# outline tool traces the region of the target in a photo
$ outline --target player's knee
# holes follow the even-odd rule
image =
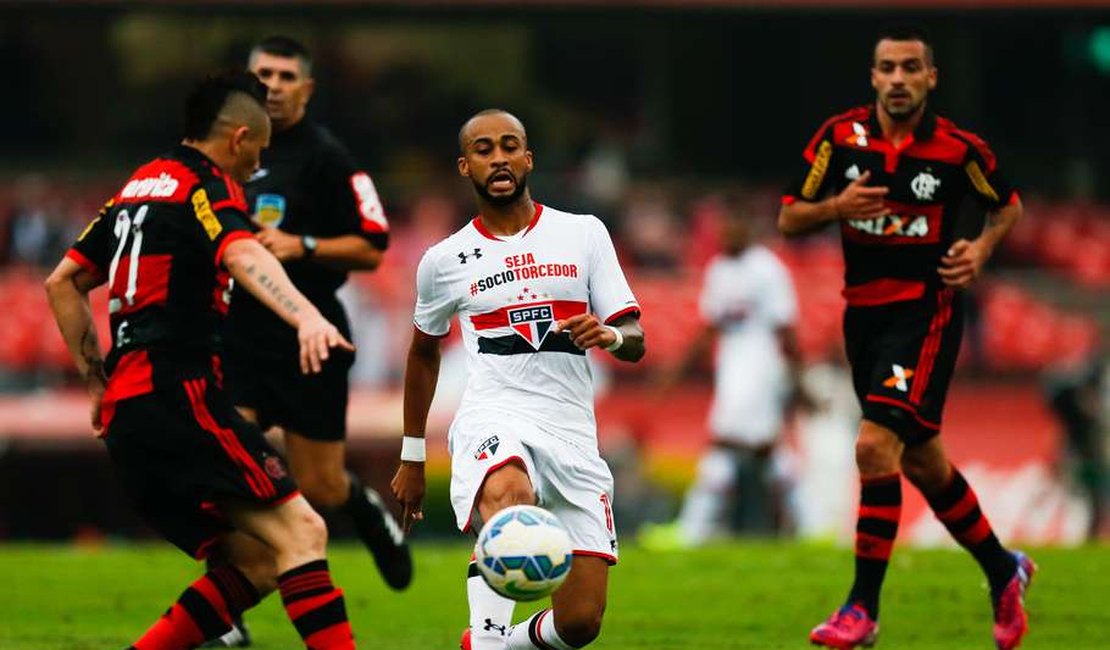
[[[325,554],[327,539],[327,529],[324,519],[314,510],[306,505],[296,513],[293,522],[293,533],[290,537],[290,541],[294,548],[290,549],[296,553],[321,557]]]
[[[899,442],[893,435],[885,431],[864,427],[861,431],[855,445],[855,453],[857,465],[863,475],[885,474],[898,471],[898,460]]]
[[[913,453],[909,450],[903,454],[901,461],[902,470],[907,479],[914,485],[927,494],[932,494],[945,485],[948,477],[948,465],[946,461],[942,463],[938,462],[934,459],[924,455]]]
[[[557,615],[555,621],[556,630],[562,640],[572,646],[580,648],[587,645],[596,639],[599,635],[602,627],[603,609],[597,609],[592,611],[580,611],[571,613],[563,620]]]

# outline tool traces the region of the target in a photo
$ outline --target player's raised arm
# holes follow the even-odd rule
[[[558,322],[555,327],[556,332],[566,332],[577,347],[584,350],[595,347],[611,352],[613,356],[623,361],[636,362],[643,357],[646,349],[643,329],[640,324],[638,315],[630,314],[619,318],[608,325],[604,324],[594,314],[580,314]]]
[[[302,371],[306,373],[318,373],[327,359],[331,348],[340,348],[353,351],[353,346],[339,332],[336,327],[326,320],[292,283],[278,260],[258,242],[249,238],[240,238],[227,245],[223,258],[223,263],[236,282],[289,324],[297,329],[300,346],[300,362]]]
[[[797,200],[783,202],[778,218],[778,226],[781,233],[787,236],[801,235],[820,228],[830,222],[848,219],[874,219],[885,215],[887,211],[883,200],[890,190],[884,186],[869,186],[870,171],[864,171],[861,175],[850,183],[842,192],[820,201]]]

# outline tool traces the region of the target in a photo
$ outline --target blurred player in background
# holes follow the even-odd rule
[[[171,152],[140,167],[87,228],[46,282],[51,306],[92,400],[92,425],[104,439],[116,473],[146,522],[180,549],[198,560],[223,545],[231,534],[248,535],[265,551],[261,561],[221,563],[192,584],[131,650],[170,650],[191,648],[227,632],[232,619],[277,587],[289,616],[308,648],[354,649],[341,591],[333,586],[325,557],[327,532],[323,521],[298,491],[278,454],[267,444],[259,428],[238,416],[222,386],[216,347],[218,324],[225,312],[229,276],[282,320],[297,342],[299,371],[314,374],[327,367],[330,348],[354,350],[340,332],[295,288],[276,259],[251,234],[241,185],[257,168],[260,152],[270,141],[270,123],[264,108],[265,88],[248,73],[206,79],[188,98],[184,141]],[[107,282],[112,345],[106,361],[101,358],[87,292]]]
[[[847,354],[863,416],[855,449],[862,485],[855,551],[855,581],[843,606],[810,633],[811,642],[839,649],[873,644],[878,632],[879,595],[898,528],[902,505],[901,473],[919,490],[955,539],[973,555],[987,576],[994,613],[993,637],[999,649],[1017,647],[1029,627],[1022,598],[1035,568],[1028,556],[1003,548],[981,510],[975,493],[948,459],[939,438],[943,408],[958,353],[963,327],[963,290],[975,281],[994,249],[1022,215],[1022,202],[998,172],[996,158],[984,141],[932,112],[926,102],[938,76],[928,35],[916,26],[884,30],[875,45],[871,78],[877,100],[827,120],[805,149],[805,169],[783,200],[778,224],[786,235],[799,235],[835,222],[841,230],[846,268],[844,328]],[[970,195],[987,212],[986,225],[974,240],[960,238],[956,222],[960,204]]]
[[[452,461],[451,498],[460,531],[476,530],[502,508],[519,504],[538,504],[552,511],[565,523],[575,548],[572,569],[563,586],[552,595],[552,608],[539,611],[517,626],[510,626],[515,602],[496,594],[481,577],[472,558],[467,579],[470,621],[460,646],[466,650],[534,648],[566,650],[586,646],[598,636],[606,603],[609,566],[617,562],[618,550],[612,511],[612,474],[598,452],[591,377],[586,358],[587,350],[598,347],[627,362],[637,362],[645,351],[637,303],[624,276],[607,230],[597,217],[567,213],[533,202],[526,184],[534,163],[523,124],[508,112],[488,109],[470,118],[460,130],[459,172],[473,183],[480,216],[429,250],[419,264],[413,338],[406,365],[402,463],[392,483],[403,509],[406,528],[423,517],[425,426],[439,371],[440,341],[448,332],[451,318],[457,313],[470,360],[467,390],[448,434]]]
[[[247,202],[256,226],[256,238],[280,260],[297,288],[349,338],[350,332],[347,316],[335,294],[352,270],[372,270],[379,265],[388,243],[388,224],[370,176],[357,167],[347,150],[330,132],[307,117],[305,109],[314,89],[311,60],[306,47],[291,39],[275,35],[260,42],[251,50],[248,67],[267,87],[266,107],[273,125],[272,145],[262,154],[261,166],[245,185]],[[404,589],[411,581],[413,563],[400,529],[378,494],[345,468],[349,374],[354,355],[341,354],[318,375],[306,376],[297,372],[296,342],[288,328],[248,292],[234,290],[224,334],[226,384],[242,415],[266,429],[277,425],[284,434],[285,453],[295,480],[311,504],[321,512],[348,515],[386,581],[393,589]],[[247,645],[245,629],[238,629],[223,641],[228,645]],[[250,542],[244,539],[241,552],[249,552]]]
[[[729,211],[722,226],[722,253],[713,258],[706,269],[699,305],[704,325],[677,366],[666,372],[660,386],[665,390],[671,388],[717,344],[713,401],[709,417],[713,445],[699,462],[696,480],[688,491],[676,524],[647,530],[644,541],[651,546],[691,546],[706,542],[720,527],[731,496],[739,488],[743,528],[764,533],[774,532],[780,503],[773,494],[772,455],[791,402],[809,403],[800,383],[801,360],[796,333],[798,307],[791,274],[774,253],[762,245],[753,242],[748,217]]]

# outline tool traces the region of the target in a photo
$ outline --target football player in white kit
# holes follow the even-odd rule
[[[740,497],[748,500],[751,527],[771,532],[771,455],[791,402],[807,406],[811,401],[800,384],[801,358],[796,336],[797,302],[790,272],[774,253],[761,244],[751,242],[750,224],[744,215],[729,212],[722,223],[722,253],[714,257],[707,266],[698,308],[705,324],[680,363],[668,372],[662,386],[672,386],[716,343],[714,394],[709,416],[712,444],[699,462],[696,479],[686,496],[675,527],[658,527],[645,534],[645,543],[654,546],[693,546],[707,541],[720,526],[730,496],[740,485]]]
[[[404,387],[404,434],[401,465],[391,485],[401,504],[405,529],[423,517],[425,424],[438,377],[441,338],[448,333],[451,318],[457,314],[468,356],[468,386],[448,434],[452,459],[451,498],[459,530],[475,530],[503,507],[535,503],[555,513],[567,527],[576,551],[567,581],[552,597],[552,608],[541,610],[516,626],[511,625],[514,602],[491,591],[471,561],[467,584],[471,620],[460,645],[465,650],[534,648],[566,650],[585,646],[598,636],[605,607],[609,566],[617,562],[618,552],[612,509],[613,476],[598,452],[591,380],[585,351],[598,347],[625,361],[638,362],[645,350],[638,305],[628,285],[606,228],[595,216],[570,214],[532,201],[526,183],[534,164],[524,127],[516,117],[502,110],[484,110],[467,121],[460,131],[459,173],[472,181],[480,214],[463,228],[427,251],[419,265],[413,339],[407,359]]]

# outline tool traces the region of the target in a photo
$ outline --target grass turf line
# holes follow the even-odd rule
[[[735,543],[686,552],[654,553],[627,546],[612,573],[609,605],[601,638],[590,647],[602,650],[807,649],[807,631],[841,602],[851,577],[851,555],[846,549],[785,543]],[[92,548],[28,544],[0,545],[0,648],[7,650],[99,650],[124,647],[136,639],[203,569],[163,543]],[[385,587],[364,550],[353,545],[333,545],[330,558],[336,582],[344,589],[359,647],[401,650],[454,649],[467,617],[464,580],[469,548],[464,545],[417,544],[415,551],[415,582],[409,590],[397,595]],[[884,591],[881,645],[902,650],[992,649],[986,584],[970,556],[956,550],[916,551],[897,549]],[[1045,549],[1032,552],[1040,567],[1028,599],[1032,630],[1022,650],[1080,650],[1110,647],[1110,608],[1105,607],[1110,588],[1110,547],[1103,545],[1069,549]],[[283,650],[300,646],[277,598],[271,597],[248,615],[257,650]],[[515,620],[521,620],[541,605],[524,603],[516,608]]]

